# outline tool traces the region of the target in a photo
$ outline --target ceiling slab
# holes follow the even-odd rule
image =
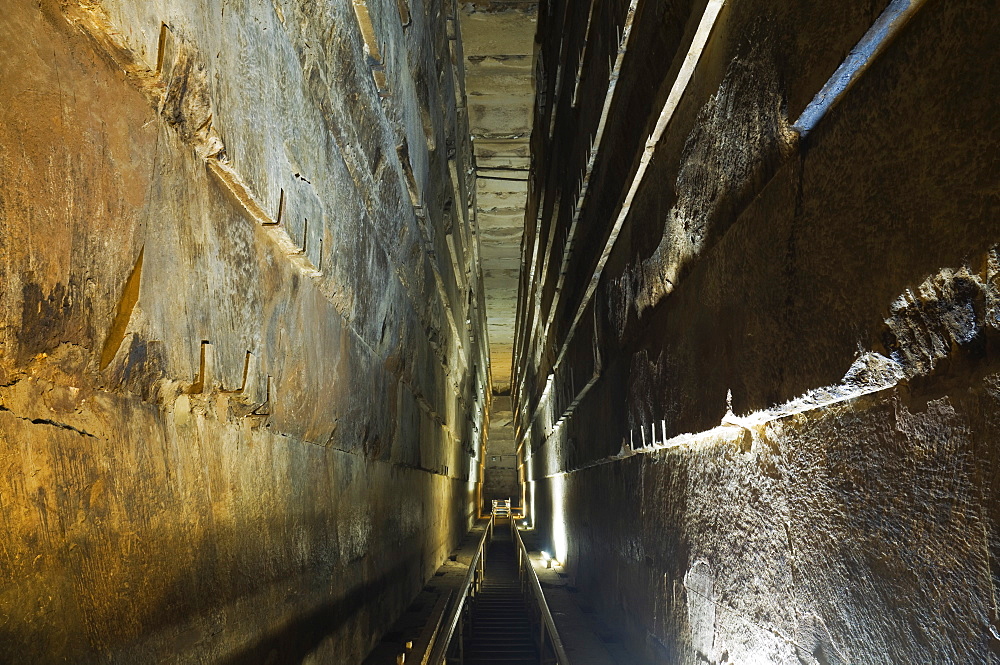
[[[494,392],[509,390],[521,253],[520,246],[523,233],[534,101],[533,60],[537,4],[521,2],[489,2],[478,0],[463,4],[461,25],[465,65],[467,102],[477,168],[476,191],[481,263],[486,294],[487,328],[490,340],[491,370]]]

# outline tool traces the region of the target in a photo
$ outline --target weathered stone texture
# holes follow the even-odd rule
[[[168,657],[185,662],[359,662],[466,531],[475,509],[488,371],[481,289],[473,264],[466,167],[471,155],[446,24],[455,7],[419,3],[404,29],[396,2],[372,2],[369,8],[385,53],[374,63],[351,3],[110,2],[97,4],[13,2],[0,17],[0,171],[0,501],[0,661],[153,663]]]
[[[558,1],[540,13],[540,46],[548,83],[535,123],[556,128],[533,144],[539,169],[530,191],[527,245],[568,244],[567,276],[522,293],[514,415],[534,503],[533,520],[566,565],[576,586],[613,617],[631,642],[656,663],[989,663],[1000,657],[995,603],[997,386],[997,157],[998,25],[989,8],[971,3],[924,3],[806,138],[791,128],[801,111],[884,8],[885,3],[725,3],[666,129],[651,147],[649,167],[620,218],[622,203],[704,7],[638,2],[611,109],[632,108],[633,114],[611,113],[595,158],[576,136],[594,131],[596,112],[569,108],[573,83],[551,72],[557,62],[570,69],[586,20]],[[564,194],[576,189],[586,159],[595,162],[582,208]],[[595,63],[580,86],[607,84],[607,63]],[[628,19],[624,5],[616,17],[602,18],[603,31]],[[656,98],[649,100],[649,68],[658,71]],[[645,64],[644,53],[656,50],[672,60]],[[644,25],[658,15],[674,31]]]

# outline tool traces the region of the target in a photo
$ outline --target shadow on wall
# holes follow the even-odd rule
[[[428,557],[426,531],[414,528],[416,515],[386,509],[378,496],[366,501],[360,489],[390,480],[428,504],[434,497],[423,473],[399,475],[386,465],[367,465],[316,446],[286,447],[288,457],[265,435],[234,440],[215,428],[209,446],[192,436],[157,438],[158,422],[143,420],[151,407],[119,408],[100,417],[118,424],[118,436],[91,435],[76,427],[22,416],[0,407],[0,449],[22,455],[18,450],[33,451],[31,469],[9,468],[0,483],[7,518],[0,529],[0,579],[17,580],[0,594],[0,662],[155,663],[165,653],[185,662],[294,664],[320,647],[333,662],[360,660],[389,616],[402,610],[423,583]],[[159,446],[183,452],[183,458],[162,464],[148,455]],[[270,485],[275,478],[295,479],[294,483]],[[351,497],[360,505],[356,510],[344,510]],[[230,462],[229,455],[241,457],[243,467]],[[168,476],[155,473],[156,468],[173,470]],[[22,400],[8,399],[12,408]]]
[[[245,665],[249,663],[261,663],[267,665],[277,665],[281,663],[300,663],[311,653],[317,650],[325,640],[343,627],[351,617],[356,615],[359,609],[394,586],[398,588],[405,587],[408,569],[412,566],[402,562],[370,583],[357,586],[341,598],[324,604],[314,610],[292,620],[286,626],[263,637],[252,645],[221,661],[221,665]]]

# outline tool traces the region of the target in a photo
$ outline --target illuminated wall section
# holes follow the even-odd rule
[[[551,0],[539,7],[537,102],[523,275],[515,346],[514,415],[537,537],[566,565],[567,581],[634,651],[652,663],[991,663],[1000,653],[994,594],[1000,526],[997,447],[1000,406],[1000,205],[995,195],[996,98],[1000,95],[1000,26],[990,9],[970,3],[898,2],[806,4],[768,1],[572,3]]]

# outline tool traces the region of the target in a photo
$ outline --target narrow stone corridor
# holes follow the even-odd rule
[[[0,664],[454,665],[459,642],[466,663],[529,659],[562,665],[984,665],[1000,662],[1000,49],[1000,6],[966,0],[154,0],[8,0],[0,16]],[[509,560],[504,525],[477,569],[495,505],[499,525],[514,519],[527,546],[516,599],[493,577]],[[449,631],[496,622],[533,630],[530,639]]]

